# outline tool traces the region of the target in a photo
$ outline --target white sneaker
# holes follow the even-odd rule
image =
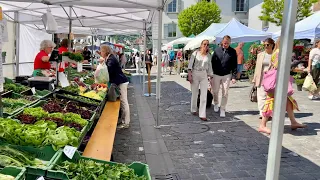
[[[309,100],[315,100],[319,99],[319,97],[314,95],[310,95],[308,96]]]
[[[226,117],[225,110],[220,109],[220,117],[224,117],[222,118]]]
[[[214,112],[219,112],[219,106],[218,105],[214,105]]]

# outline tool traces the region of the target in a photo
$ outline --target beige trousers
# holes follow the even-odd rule
[[[225,110],[226,108],[228,97],[228,92],[230,84],[231,78],[231,74],[223,76],[215,75],[213,77],[213,88],[212,88],[214,99],[214,104],[217,105],[219,104],[219,99],[218,101],[219,96],[220,84],[222,87],[222,97],[221,102],[220,109]]]
[[[129,124],[130,122],[130,110],[129,106],[127,93],[128,85],[129,83],[128,82],[124,83],[123,83],[119,85],[121,95],[120,93],[120,104],[122,111],[121,119],[123,124]]]
[[[261,86],[259,87],[257,87],[257,100],[258,108],[260,116],[262,116],[262,112],[264,108],[264,106],[266,99],[266,92],[265,92],[263,87]]]
[[[191,112],[197,112],[197,102],[199,91],[199,84],[200,86],[200,98],[199,113],[199,117],[204,118],[206,118],[206,109],[207,97],[208,81],[207,72],[205,71],[193,71],[192,74],[193,82],[191,85],[192,96],[191,99]]]

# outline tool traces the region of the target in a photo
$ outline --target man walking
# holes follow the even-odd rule
[[[237,55],[236,50],[230,47],[231,40],[230,36],[226,35],[227,36],[224,36],[222,41],[221,46],[220,46],[216,48],[212,57],[213,80],[213,84],[214,104],[214,111],[217,112],[219,111],[219,99],[218,101],[220,85],[222,85],[222,96],[220,108],[220,117],[225,117],[225,113],[227,102],[228,97],[228,93],[230,82],[232,79],[232,83],[236,83],[237,67]]]
[[[243,41],[242,43],[241,41],[235,49],[237,54],[237,80],[239,80],[240,82],[242,72],[243,70],[244,54],[242,49],[244,45]]]

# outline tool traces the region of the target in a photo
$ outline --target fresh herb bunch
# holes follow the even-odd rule
[[[69,178],[69,179],[80,180],[84,179],[89,180],[101,179],[124,180],[146,180],[148,179],[144,176],[140,176],[140,177],[134,173],[134,170],[130,168],[126,165],[122,164],[111,165],[99,163],[96,162],[91,160],[80,159],[79,161],[75,163],[67,161],[65,161],[55,167],[56,171],[57,170],[66,172]]]

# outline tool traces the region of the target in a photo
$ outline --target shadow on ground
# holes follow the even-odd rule
[[[191,92],[173,81],[161,83],[160,123],[164,126],[160,130],[175,167],[181,179],[186,180],[192,179],[196,180],[207,179],[236,179],[249,180],[253,179],[260,180],[265,179],[265,175],[267,160],[269,138],[261,134],[242,121],[234,117],[234,115],[241,114],[258,115],[256,111],[234,112],[227,115],[227,118],[221,118],[214,112],[212,108],[207,110],[207,117],[211,120],[204,123],[197,117],[190,114],[190,102]],[[280,175],[279,179],[284,180],[302,179],[305,180],[317,180],[320,176],[320,168],[312,162],[285,148],[282,148]],[[309,128],[304,131],[292,131],[286,127],[284,133],[290,133],[295,136],[303,136],[316,134],[320,125],[316,124],[308,124]],[[154,97],[148,97],[147,100],[155,117],[157,105]]]

